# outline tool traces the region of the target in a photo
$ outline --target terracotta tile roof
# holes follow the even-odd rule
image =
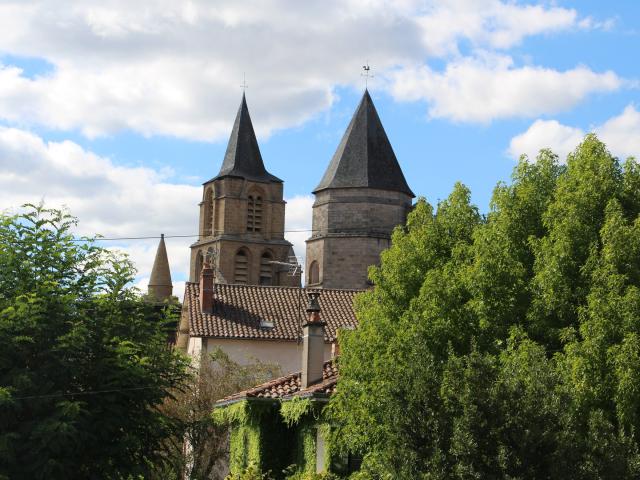
[[[325,330],[325,341],[334,342],[338,328],[354,328],[358,325],[353,308],[354,297],[359,290],[301,289],[294,287],[285,287],[227,284],[215,284],[213,313],[202,313],[199,302],[199,285],[195,283],[186,283],[184,302],[189,321],[189,336],[194,337],[278,340],[296,341],[301,334],[301,323],[306,320],[307,292],[312,291],[321,291],[320,301],[322,319],[327,323]]]
[[[323,368],[323,380],[320,382],[305,389],[301,389],[301,372],[299,372],[281,377],[221,399],[216,403],[221,404],[231,403],[249,398],[279,399],[289,397],[313,395],[328,396],[334,393],[338,378],[338,370],[337,363],[333,360],[329,360],[324,363]]]

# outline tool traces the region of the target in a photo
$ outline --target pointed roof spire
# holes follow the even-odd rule
[[[259,148],[248,109],[244,92],[243,91],[242,99],[233,127],[221,169],[217,176],[213,179],[228,176],[239,177],[254,181],[265,182],[283,182],[280,179],[270,174],[265,168]]]
[[[320,183],[315,189],[314,193],[324,189],[333,188],[363,187],[403,192],[414,198],[414,195],[407,183],[367,89],[366,88],[362,99]]]
[[[172,283],[167,253],[164,238],[164,234],[161,234],[161,238],[157,250],[148,286],[148,295],[155,297],[155,300],[162,301],[168,298],[172,295]]]

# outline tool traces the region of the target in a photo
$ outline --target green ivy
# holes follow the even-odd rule
[[[295,398],[290,400],[282,401],[246,400],[215,409],[212,416],[217,425],[232,425],[230,444],[230,478],[253,478],[249,474],[264,475],[260,472],[272,472],[273,478],[308,479],[329,479],[338,477],[316,474],[316,444],[318,431],[325,439],[325,465],[331,466],[335,448],[330,441],[330,426],[322,421],[322,414],[325,404],[308,399]],[[281,470],[287,465],[291,465],[285,471]],[[296,439],[293,445],[291,439]]]
[[[299,397],[294,397],[293,399],[281,402],[280,414],[284,420],[287,426],[291,427],[299,423],[302,417],[311,412],[314,408],[314,404],[309,398],[303,399]]]
[[[236,425],[232,430],[230,441],[230,472],[234,473],[242,472],[251,465],[262,466],[261,445],[261,431],[260,426],[251,423]]]

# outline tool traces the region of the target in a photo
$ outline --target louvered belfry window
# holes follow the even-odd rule
[[[260,275],[260,285],[273,285],[273,267],[271,262],[272,258],[269,253],[264,253],[261,258]]]
[[[243,284],[248,284],[249,262],[248,256],[245,251],[241,250],[236,253],[235,260],[234,283]]]
[[[206,192],[204,202],[204,220],[203,218],[204,226],[204,236],[210,236],[214,234],[213,229],[213,194],[210,188]]]
[[[254,196],[250,195],[248,198],[247,227],[248,232],[262,232],[262,200],[260,196]]]

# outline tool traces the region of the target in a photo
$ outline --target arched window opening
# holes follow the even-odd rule
[[[248,284],[249,262],[247,252],[243,250],[239,250],[236,254],[235,258],[234,283],[244,284]]]
[[[200,278],[201,272],[203,265],[203,256],[202,252],[198,252],[196,256],[195,267],[195,281],[198,282]]]
[[[206,236],[211,236],[213,232],[213,194],[211,188],[208,188],[205,194],[204,203],[203,234]]]
[[[317,261],[313,261],[310,266],[309,271],[309,284],[315,284],[319,283],[319,266]]]
[[[247,230],[250,232],[261,232],[262,228],[262,200],[260,196],[255,196],[249,195],[248,200],[247,225]]]
[[[273,271],[272,256],[266,251],[261,258],[260,273],[260,277],[259,281],[260,285],[273,285]]]

